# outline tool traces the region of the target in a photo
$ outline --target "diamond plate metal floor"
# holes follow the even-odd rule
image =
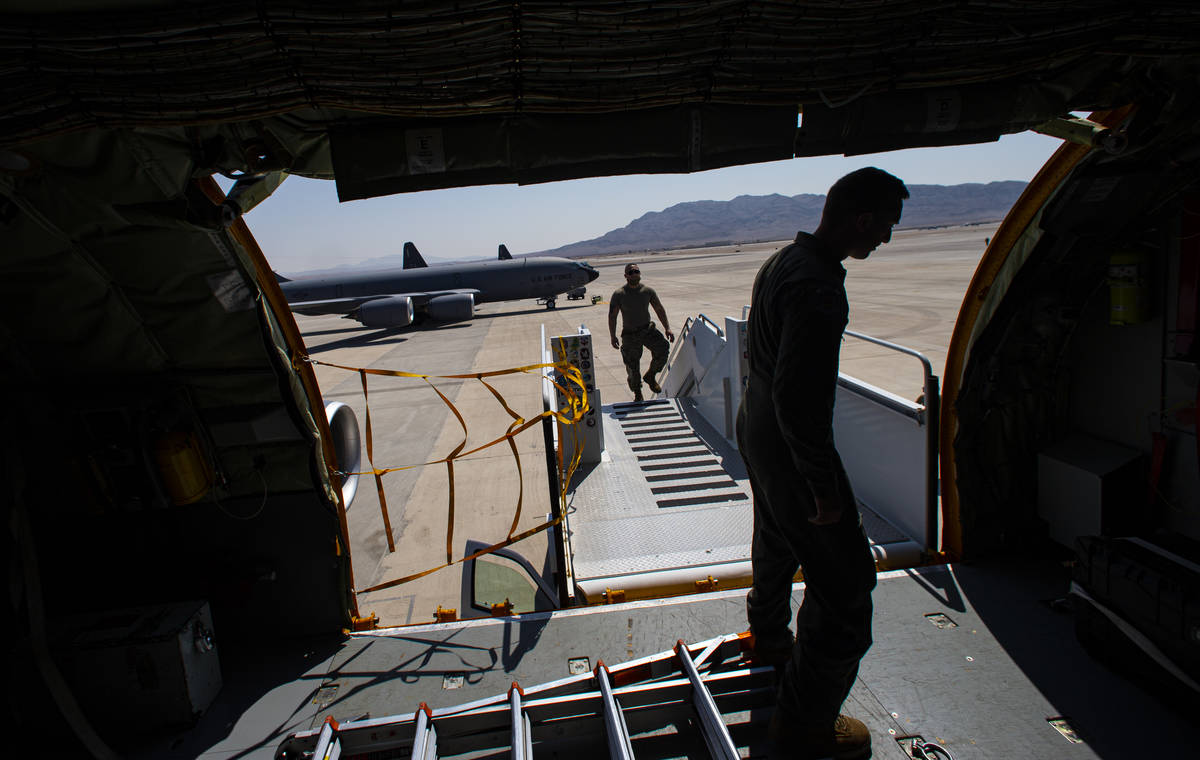
[[[607,405],[602,408],[606,457],[575,486],[569,516],[576,581],[589,579],[711,565],[745,560],[749,556],[752,516],[749,486],[743,475],[740,481],[724,465],[738,454],[722,440],[701,438],[674,398],[647,402]]]
[[[574,577],[577,584],[650,573],[697,569],[696,576],[748,575],[753,517],[751,491],[742,461],[736,449],[698,414],[687,399],[659,399],[654,401],[605,405],[602,409],[605,452],[601,462],[577,471],[568,511]],[[860,503],[865,530],[874,544],[895,544],[908,538]]]

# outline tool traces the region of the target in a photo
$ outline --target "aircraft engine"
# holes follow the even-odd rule
[[[348,510],[355,497],[359,478],[358,472],[361,467],[361,443],[359,427],[355,413],[349,406],[340,402],[330,402],[325,407],[336,460],[336,466],[341,472],[350,473],[343,476],[341,491],[344,507]]]
[[[474,295],[467,293],[437,296],[431,299],[428,305],[428,312],[431,319],[441,322],[453,322],[469,320],[473,317],[475,302]]]
[[[414,310],[412,299],[407,296],[392,296],[366,302],[359,307],[356,319],[365,326],[375,328],[405,327],[412,323],[414,316]]]

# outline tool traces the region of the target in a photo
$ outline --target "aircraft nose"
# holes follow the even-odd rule
[[[588,283],[598,278],[599,273],[595,268],[587,267],[588,279]]]

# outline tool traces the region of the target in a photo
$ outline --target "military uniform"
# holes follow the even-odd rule
[[[750,373],[737,420],[738,443],[748,471],[754,497],[753,586],[747,600],[749,623],[758,641],[788,639],[791,581],[802,565],[806,584],[804,600],[797,615],[797,634],[780,686],[778,711],[797,725],[831,726],[855,679],[859,661],[871,644],[871,591],[876,583],[874,563],[848,479],[833,442],[832,418],[841,340],[848,318],[844,270],[837,254],[812,235],[801,232],[793,243],[766,260],[755,280],[747,332]],[[818,495],[842,508],[841,521],[829,526],[812,525]]]
[[[615,291],[610,300],[610,308],[620,311],[622,320],[620,350],[627,372],[628,386],[639,397],[644,376],[640,372],[640,362],[644,347],[651,351],[651,360],[645,376],[655,377],[662,370],[668,360],[669,346],[667,339],[650,319],[650,308],[663,309],[655,290],[639,283],[638,287],[623,286]]]

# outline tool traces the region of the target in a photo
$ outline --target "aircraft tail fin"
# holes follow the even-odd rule
[[[403,269],[409,269],[422,268],[427,267],[427,264],[413,243],[405,242],[403,250]]]
[[[278,282],[290,282],[291,279],[283,276],[276,272],[273,272]]]
[[[499,244],[498,255],[499,260],[511,260],[512,257],[505,244]]]

